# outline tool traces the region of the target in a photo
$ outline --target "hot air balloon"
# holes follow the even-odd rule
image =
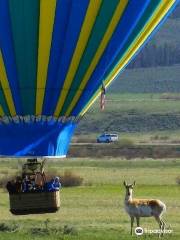
[[[107,88],[110,84],[138,52],[141,48],[164,21],[180,0],[71,0],[0,0],[0,156],[56,156],[61,157],[66,155],[71,138],[78,123],[81,118],[101,93],[102,83]]]

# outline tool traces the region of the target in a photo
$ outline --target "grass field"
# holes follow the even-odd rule
[[[180,113],[179,107],[180,105],[180,94],[169,94],[169,96],[179,96],[179,100],[169,99],[165,99],[162,97],[166,94],[154,94],[144,93],[138,94],[124,93],[120,94],[116,93],[110,93],[112,94],[107,94],[106,99],[106,107],[104,112],[99,112],[99,102],[98,100],[94,106],[93,104],[92,111],[90,108],[90,112],[93,111],[102,115],[103,115],[111,111],[111,112],[124,113],[146,113],[153,114],[157,113],[161,114],[174,113]]]
[[[180,192],[180,186],[176,184],[176,178],[179,174],[180,160],[178,159],[155,160],[151,159],[140,159],[126,160],[118,158],[114,159],[85,159],[69,159],[50,162],[47,162],[47,170],[62,175],[67,169],[84,178],[83,186],[64,188],[61,191],[61,208],[59,212],[55,214],[20,216],[12,216],[8,210],[8,194],[2,189],[0,193],[0,239],[54,239],[65,239],[69,240],[74,239],[84,240],[97,239],[114,239],[135,239],[137,236],[131,237],[129,234],[130,226],[130,222],[128,217],[124,210],[123,204],[124,194],[123,180],[131,181],[136,180],[138,185],[135,189],[135,196],[145,198],[158,198],[164,201],[167,205],[167,212],[165,217],[168,227],[172,229],[174,233],[165,235],[164,239],[172,239],[176,240],[180,238],[180,231],[179,227],[180,221],[180,204],[179,200]],[[11,175],[20,169],[21,161],[13,160],[9,161],[0,161],[0,177]],[[146,218],[141,220],[141,225],[149,229],[157,229],[157,225],[153,218]],[[146,234],[140,239],[157,239],[157,235],[150,235]],[[5,223],[5,230],[3,226],[2,223]],[[15,232],[7,232],[15,230]]]
[[[134,133],[138,133],[141,135],[154,133],[155,135],[159,132],[168,132],[174,131],[174,133],[180,130],[180,112],[179,108],[180,104],[180,94],[127,94],[129,93],[119,94],[111,93],[106,95],[106,105],[104,111],[100,111],[99,100],[95,103],[89,111],[84,117],[81,121],[75,134],[85,135],[94,134],[100,134],[104,132],[116,132],[120,134]],[[169,132],[167,135],[169,136]]]

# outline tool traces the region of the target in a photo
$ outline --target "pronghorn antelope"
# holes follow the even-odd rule
[[[151,217],[151,216],[155,217],[155,218],[159,225],[160,229],[160,234],[159,236],[163,235],[163,234],[165,227],[165,223],[162,219],[162,216],[163,214],[166,210],[166,206],[162,201],[155,199],[135,199],[132,197],[133,191],[134,185],[135,187],[135,182],[132,184],[127,184],[124,180],[124,185],[126,189],[125,199],[124,201],[125,205],[125,209],[126,211],[129,215],[131,219],[131,236],[133,233],[133,228],[134,218],[136,218],[137,223],[137,227],[141,226],[140,225],[140,217]]]

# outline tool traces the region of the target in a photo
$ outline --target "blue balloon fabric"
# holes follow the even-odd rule
[[[0,139],[0,155],[6,155],[18,157],[25,156],[29,157],[34,156],[38,157],[45,156],[49,157],[54,156],[65,157],[67,153],[69,144],[72,136],[76,127],[76,123],[72,122],[63,123],[55,121],[52,119],[45,121],[38,119],[29,121],[29,120],[22,121],[19,119],[8,124],[0,124],[0,130],[1,134]]]

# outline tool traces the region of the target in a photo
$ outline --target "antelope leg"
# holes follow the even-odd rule
[[[138,228],[140,225],[140,217],[136,217],[137,225]]]
[[[159,216],[155,216],[155,218],[158,223],[160,230],[159,237],[161,237],[162,224],[161,220]]]
[[[133,226],[134,220],[134,216],[131,216],[131,235],[133,235]]]

